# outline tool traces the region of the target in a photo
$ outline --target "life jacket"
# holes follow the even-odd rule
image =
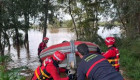
[[[46,43],[42,42],[39,44],[38,51],[38,56],[42,50],[46,48],[44,47],[47,47]]]
[[[31,79],[34,80],[52,80],[52,78],[50,74],[46,71],[47,64],[48,64],[50,60],[48,58],[48,61],[44,61],[42,65],[38,67],[35,71],[34,76],[36,76],[36,79]]]
[[[120,63],[119,64],[120,55],[118,49],[114,47],[111,47],[110,49],[115,51],[116,55],[114,57],[108,58],[109,63],[111,63],[113,67],[115,67],[116,70],[119,71]]]

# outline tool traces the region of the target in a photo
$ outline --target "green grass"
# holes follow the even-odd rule
[[[126,43],[126,47],[125,45],[121,47],[120,47],[119,51],[120,49],[120,64],[122,69],[123,67],[124,71],[124,75],[127,76],[127,77],[132,79],[133,80],[140,80],[140,41],[138,40],[131,42],[131,45],[129,46],[128,47]]]

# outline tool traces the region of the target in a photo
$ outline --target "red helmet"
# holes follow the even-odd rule
[[[53,55],[53,59],[57,61],[63,61],[65,58],[65,54],[59,51],[56,51]]]
[[[113,45],[115,42],[115,38],[113,37],[107,37],[105,40],[106,45]]]
[[[45,41],[50,39],[48,37],[44,37],[43,40]]]

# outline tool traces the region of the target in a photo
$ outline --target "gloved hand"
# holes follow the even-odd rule
[[[67,73],[68,75],[69,70],[67,69],[65,69],[65,73]]]
[[[68,78],[69,76],[69,80],[73,80],[74,78],[74,74],[69,74]]]

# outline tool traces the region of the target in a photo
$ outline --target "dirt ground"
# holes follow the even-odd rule
[[[124,70],[120,70],[121,75],[123,75],[124,79],[127,80],[133,80],[131,79],[130,79],[124,75]]]

